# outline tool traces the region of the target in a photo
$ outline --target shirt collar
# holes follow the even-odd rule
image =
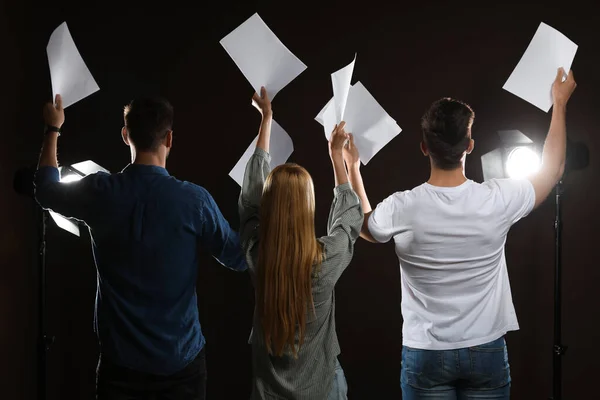
[[[166,169],[162,167],[153,165],[135,164],[128,164],[122,171],[122,173],[146,174],[153,174],[167,176],[171,176]]]

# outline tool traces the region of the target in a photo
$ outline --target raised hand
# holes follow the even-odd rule
[[[552,87],[552,93],[554,104],[561,106],[565,106],[577,86],[573,75],[573,71],[570,71],[566,79],[563,83],[562,79],[565,73],[564,69],[561,66],[558,71],[555,81]]]
[[[58,93],[55,98],[55,103],[49,102],[44,105],[43,111],[43,115],[44,121],[47,126],[52,126],[57,128],[61,128],[65,120],[65,116],[64,111],[62,104],[62,98]]]
[[[343,120],[340,124],[335,126],[329,141],[329,151],[334,171],[335,182],[336,186],[343,184],[348,182],[348,177],[343,157],[343,147],[348,138],[348,134],[344,130],[345,123]]]
[[[348,140],[346,144],[343,149],[343,157],[347,167],[349,168],[355,166],[360,166],[360,162],[359,153],[354,141],[353,135],[350,133],[348,133]]]
[[[265,87],[261,87],[261,92],[260,96],[255,92],[252,98],[252,103],[255,108],[257,108],[263,117],[268,117],[272,116],[272,111],[270,98],[269,100]]]
[[[345,122],[341,120],[340,124],[335,126],[329,140],[329,152],[332,157],[337,154],[342,155],[342,150],[343,152],[344,145],[348,138],[348,134],[344,131]]]

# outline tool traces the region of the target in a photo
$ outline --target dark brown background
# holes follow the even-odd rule
[[[295,147],[291,160],[305,166],[313,175],[317,193],[317,226],[322,235],[332,195],[333,181],[322,127],[312,119],[331,96],[330,73],[347,64],[358,51],[354,80],[360,80],[404,130],[362,170],[373,206],[394,191],[413,187],[428,178],[428,164],[418,151],[420,115],[432,101],[447,95],[468,101],[477,112],[474,134],[477,146],[467,165],[468,176],[481,182],[480,156],[499,144],[494,132],[501,129],[520,129],[541,144],[551,116],[501,89],[542,20],[562,31],[580,46],[573,66],[579,86],[569,106],[569,136],[588,144],[591,154],[590,167],[567,178],[564,211],[564,342],[571,346],[564,360],[564,390],[566,399],[592,399],[599,370],[597,282],[600,276],[597,260],[599,182],[597,93],[600,86],[597,32],[600,19],[592,10],[568,1],[559,6],[447,2],[443,5],[368,1],[354,6],[349,3],[253,2],[206,4],[193,9],[169,0],[154,8],[129,4],[67,5],[61,1],[36,4],[6,0],[0,6],[0,47],[2,51],[2,91],[1,102],[3,142],[0,148],[0,233],[0,392],[3,399],[33,399],[35,394],[36,284],[35,222],[31,202],[12,193],[11,178],[20,166],[35,164],[41,142],[41,105],[51,95],[45,48],[52,30],[66,19],[78,48],[102,90],[69,108],[60,147],[60,160],[63,164],[92,159],[114,172],[128,164],[129,155],[119,136],[122,106],[135,96],[156,93],[169,97],[176,109],[175,146],[168,167],[172,175],[204,185],[214,196],[226,217],[237,227],[236,201],[240,189],[227,175],[256,133],[260,117],[250,106],[251,88],[218,41],[257,10],[278,37],[309,67],[274,100],[276,119],[293,138]],[[400,399],[401,318],[398,263],[391,245],[378,246],[359,241],[356,246],[356,256],[336,288],[338,333],[343,351],[341,357],[353,399]],[[512,229],[506,248],[514,301],[522,330],[508,335],[514,399],[546,399],[551,393],[553,291],[553,200]],[[49,356],[49,399],[93,399],[97,347],[92,325],[96,278],[87,232],[79,239],[51,225],[48,232],[49,329],[57,338]],[[198,285],[202,327],[207,339],[210,399],[247,399],[251,378],[248,339],[252,308],[252,289],[247,275],[228,271],[204,255]]]

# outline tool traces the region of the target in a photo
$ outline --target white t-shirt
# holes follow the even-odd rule
[[[488,181],[482,184],[469,180],[457,187],[438,187],[425,183],[409,191],[395,193],[378,205],[369,218],[369,230],[374,239],[382,243],[394,238],[396,252],[400,262],[402,296],[403,344],[417,349],[444,350],[470,347],[490,342],[519,327],[513,304],[504,251],[507,233],[512,225],[532,211],[535,201],[534,187],[529,180],[502,179]]]

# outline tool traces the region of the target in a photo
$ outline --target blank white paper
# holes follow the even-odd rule
[[[361,162],[365,165],[402,130],[395,121],[382,107],[368,91],[360,81],[350,87],[350,89],[344,113],[345,130],[353,134],[355,143],[358,149]],[[331,117],[335,118],[332,98],[315,119],[324,126],[325,135],[328,140],[335,125]]]
[[[315,119],[322,125],[323,125],[326,138],[329,140],[332,132],[336,124],[335,105],[334,97],[323,107],[323,109],[319,113]]]
[[[324,125],[324,116],[328,108],[333,105],[334,100],[332,97],[321,110],[315,118],[315,120],[321,124],[322,125]]]
[[[356,53],[353,61],[345,67],[331,74],[335,112],[335,123],[341,122],[344,118],[344,114],[350,89],[352,76],[356,59]]]
[[[63,102],[63,107],[65,108],[94,93],[100,89],[82,58],[74,42],[65,21],[59,27],[55,29],[50,38],[47,47],[47,54],[49,65],[52,85],[53,97],[53,101],[57,93],[61,95]]]
[[[551,91],[557,72],[558,68],[563,67],[566,74],[570,71],[578,46],[564,35],[555,29],[542,22],[539,26],[533,38],[521,59],[503,87],[506,90],[534,105],[547,113],[552,106],[553,102]]]
[[[345,112],[345,117],[346,125],[345,130],[353,134],[355,143],[359,151],[361,161],[366,165],[376,154],[396,136],[402,131],[396,122],[382,107],[361,83],[362,82],[358,82],[351,87]]]
[[[282,127],[273,119],[271,129],[271,134],[269,147],[270,149],[269,153],[271,157],[271,161],[270,165],[272,169],[287,162],[294,149],[292,139]],[[241,188],[242,187],[246,166],[249,160],[254,153],[258,138],[258,134],[256,137],[230,172],[229,176],[235,180]]]
[[[256,13],[220,41],[221,44],[257,93],[260,93],[261,86],[265,87],[269,97],[272,101],[277,93],[307,68],[277,37],[264,22],[257,13]]]
[[[80,235],[80,230],[78,225],[69,219],[53,211],[49,210],[49,214],[57,225],[58,226],[63,229],[79,237]]]

